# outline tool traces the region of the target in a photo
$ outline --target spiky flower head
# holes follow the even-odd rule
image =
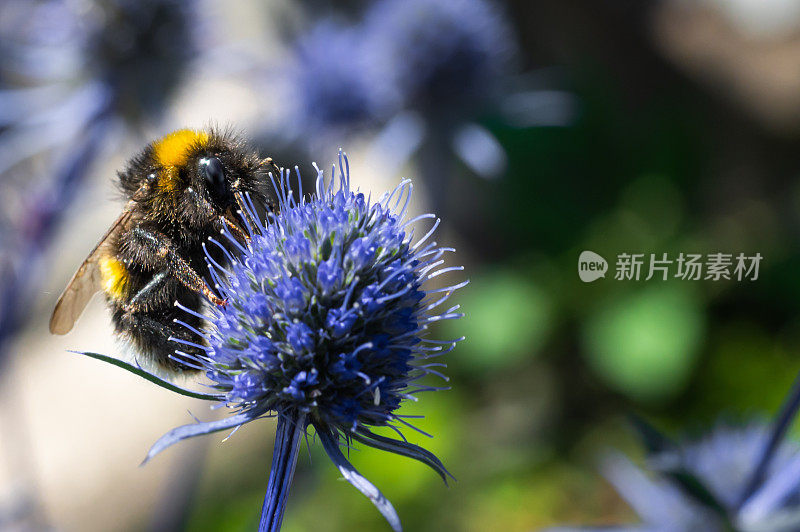
[[[350,187],[347,159],[340,155],[339,176],[326,182],[319,169],[315,195],[296,201],[290,188],[288,171],[273,183],[279,195],[278,214],[270,214],[263,225],[251,211],[250,241],[244,247],[229,234],[230,244],[240,248],[227,271],[217,264],[211,268],[226,306],[212,310],[207,331],[196,331],[204,340],[193,345],[204,350],[206,355],[194,357],[178,351],[175,355],[205,371],[220,399],[236,413],[223,421],[182,426],[165,435],[151,450],[149,456],[186,437],[235,427],[273,412],[278,415],[278,431],[270,481],[262,519],[262,530],[278,529],[302,434],[311,425],[345,478],[369,497],[397,531],[400,522],[390,503],[351,466],[339,449],[339,439],[344,438],[418,459],[445,477],[447,473],[439,460],[429,452],[402,439],[392,439],[373,433],[371,427],[411,425],[396,411],[405,399],[415,400],[418,392],[440,389],[418,381],[429,374],[444,378],[435,368],[444,365],[432,359],[452,350],[456,342],[428,339],[428,326],[435,321],[459,318],[458,305],[441,311],[452,292],[467,283],[428,289],[425,281],[462,268],[443,266],[445,253],[454,251],[429,241],[439,221],[421,238],[415,241],[411,225],[432,215],[406,219],[412,186],[407,180],[376,202]]]
[[[258,228],[237,267],[219,281],[228,305],[215,311],[214,330],[207,335],[210,345],[208,373],[231,403],[245,408],[304,413],[312,423],[350,430],[396,421],[393,413],[403,399],[411,397],[409,386],[431,369],[412,364],[429,357],[430,348],[422,338],[430,322],[458,316],[454,308],[442,315],[432,312],[429,304],[448,297],[454,286],[428,293],[422,287],[424,280],[462,267],[437,268],[447,250],[421,240],[413,245],[407,223],[403,221],[411,184],[406,182],[376,203],[370,202],[363,193],[351,191],[347,176],[334,188],[334,179],[325,186],[320,172],[316,196],[309,202],[295,202],[289,195],[286,180],[278,185],[283,191],[279,214],[263,228]],[[390,202],[405,202],[402,211],[395,213]],[[432,352],[441,351],[438,343]]]

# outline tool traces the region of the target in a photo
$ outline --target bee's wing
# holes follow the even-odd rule
[[[101,287],[101,279],[99,265],[99,261],[104,244],[124,228],[131,215],[132,202],[131,202],[103,236],[75,273],[58,299],[49,324],[50,332],[54,334],[65,334],[70,331],[90,299]]]

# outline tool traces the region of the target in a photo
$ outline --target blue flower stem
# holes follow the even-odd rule
[[[305,414],[286,415],[279,414],[273,456],[270,474],[259,526],[259,532],[275,532],[280,531],[288,495],[296,467],[301,438],[305,431]]]
[[[774,421],[770,437],[766,444],[755,469],[738,502],[737,508],[741,507],[756,491],[760,486],[777,448],[785,436],[800,407],[800,372],[794,382],[789,394]]]

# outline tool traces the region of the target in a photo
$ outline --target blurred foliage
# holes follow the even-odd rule
[[[585,347],[589,362],[601,378],[612,388],[641,401],[664,399],[676,394],[685,386],[695,363],[702,331],[702,317],[700,309],[683,284],[656,284],[639,292],[608,302],[599,313],[589,317],[585,324]]]
[[[471,277],[471,284],[459,298],[460,305],[469,311],[463,320],[445,324],[451,337],[469,332],[469,340],[458,347],[460,371],[467,371],[478,377],[488,372],[506,369],[524,361],[538,352],[551,327],[552,313],[548,294],[523,275],[501,270],[493,270],[482,273],[475,271]]]

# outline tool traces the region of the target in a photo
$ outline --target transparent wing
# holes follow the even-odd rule
[[[101,280],[99,262],[105,244],[117,235],[126,225],[131,216],[132,202],[129,202],[125,209],[100,240],[72,277],[57,302],[49,324],[50,332],[54,334],[65,334],[70,331],[94,293],[101,289]]]

